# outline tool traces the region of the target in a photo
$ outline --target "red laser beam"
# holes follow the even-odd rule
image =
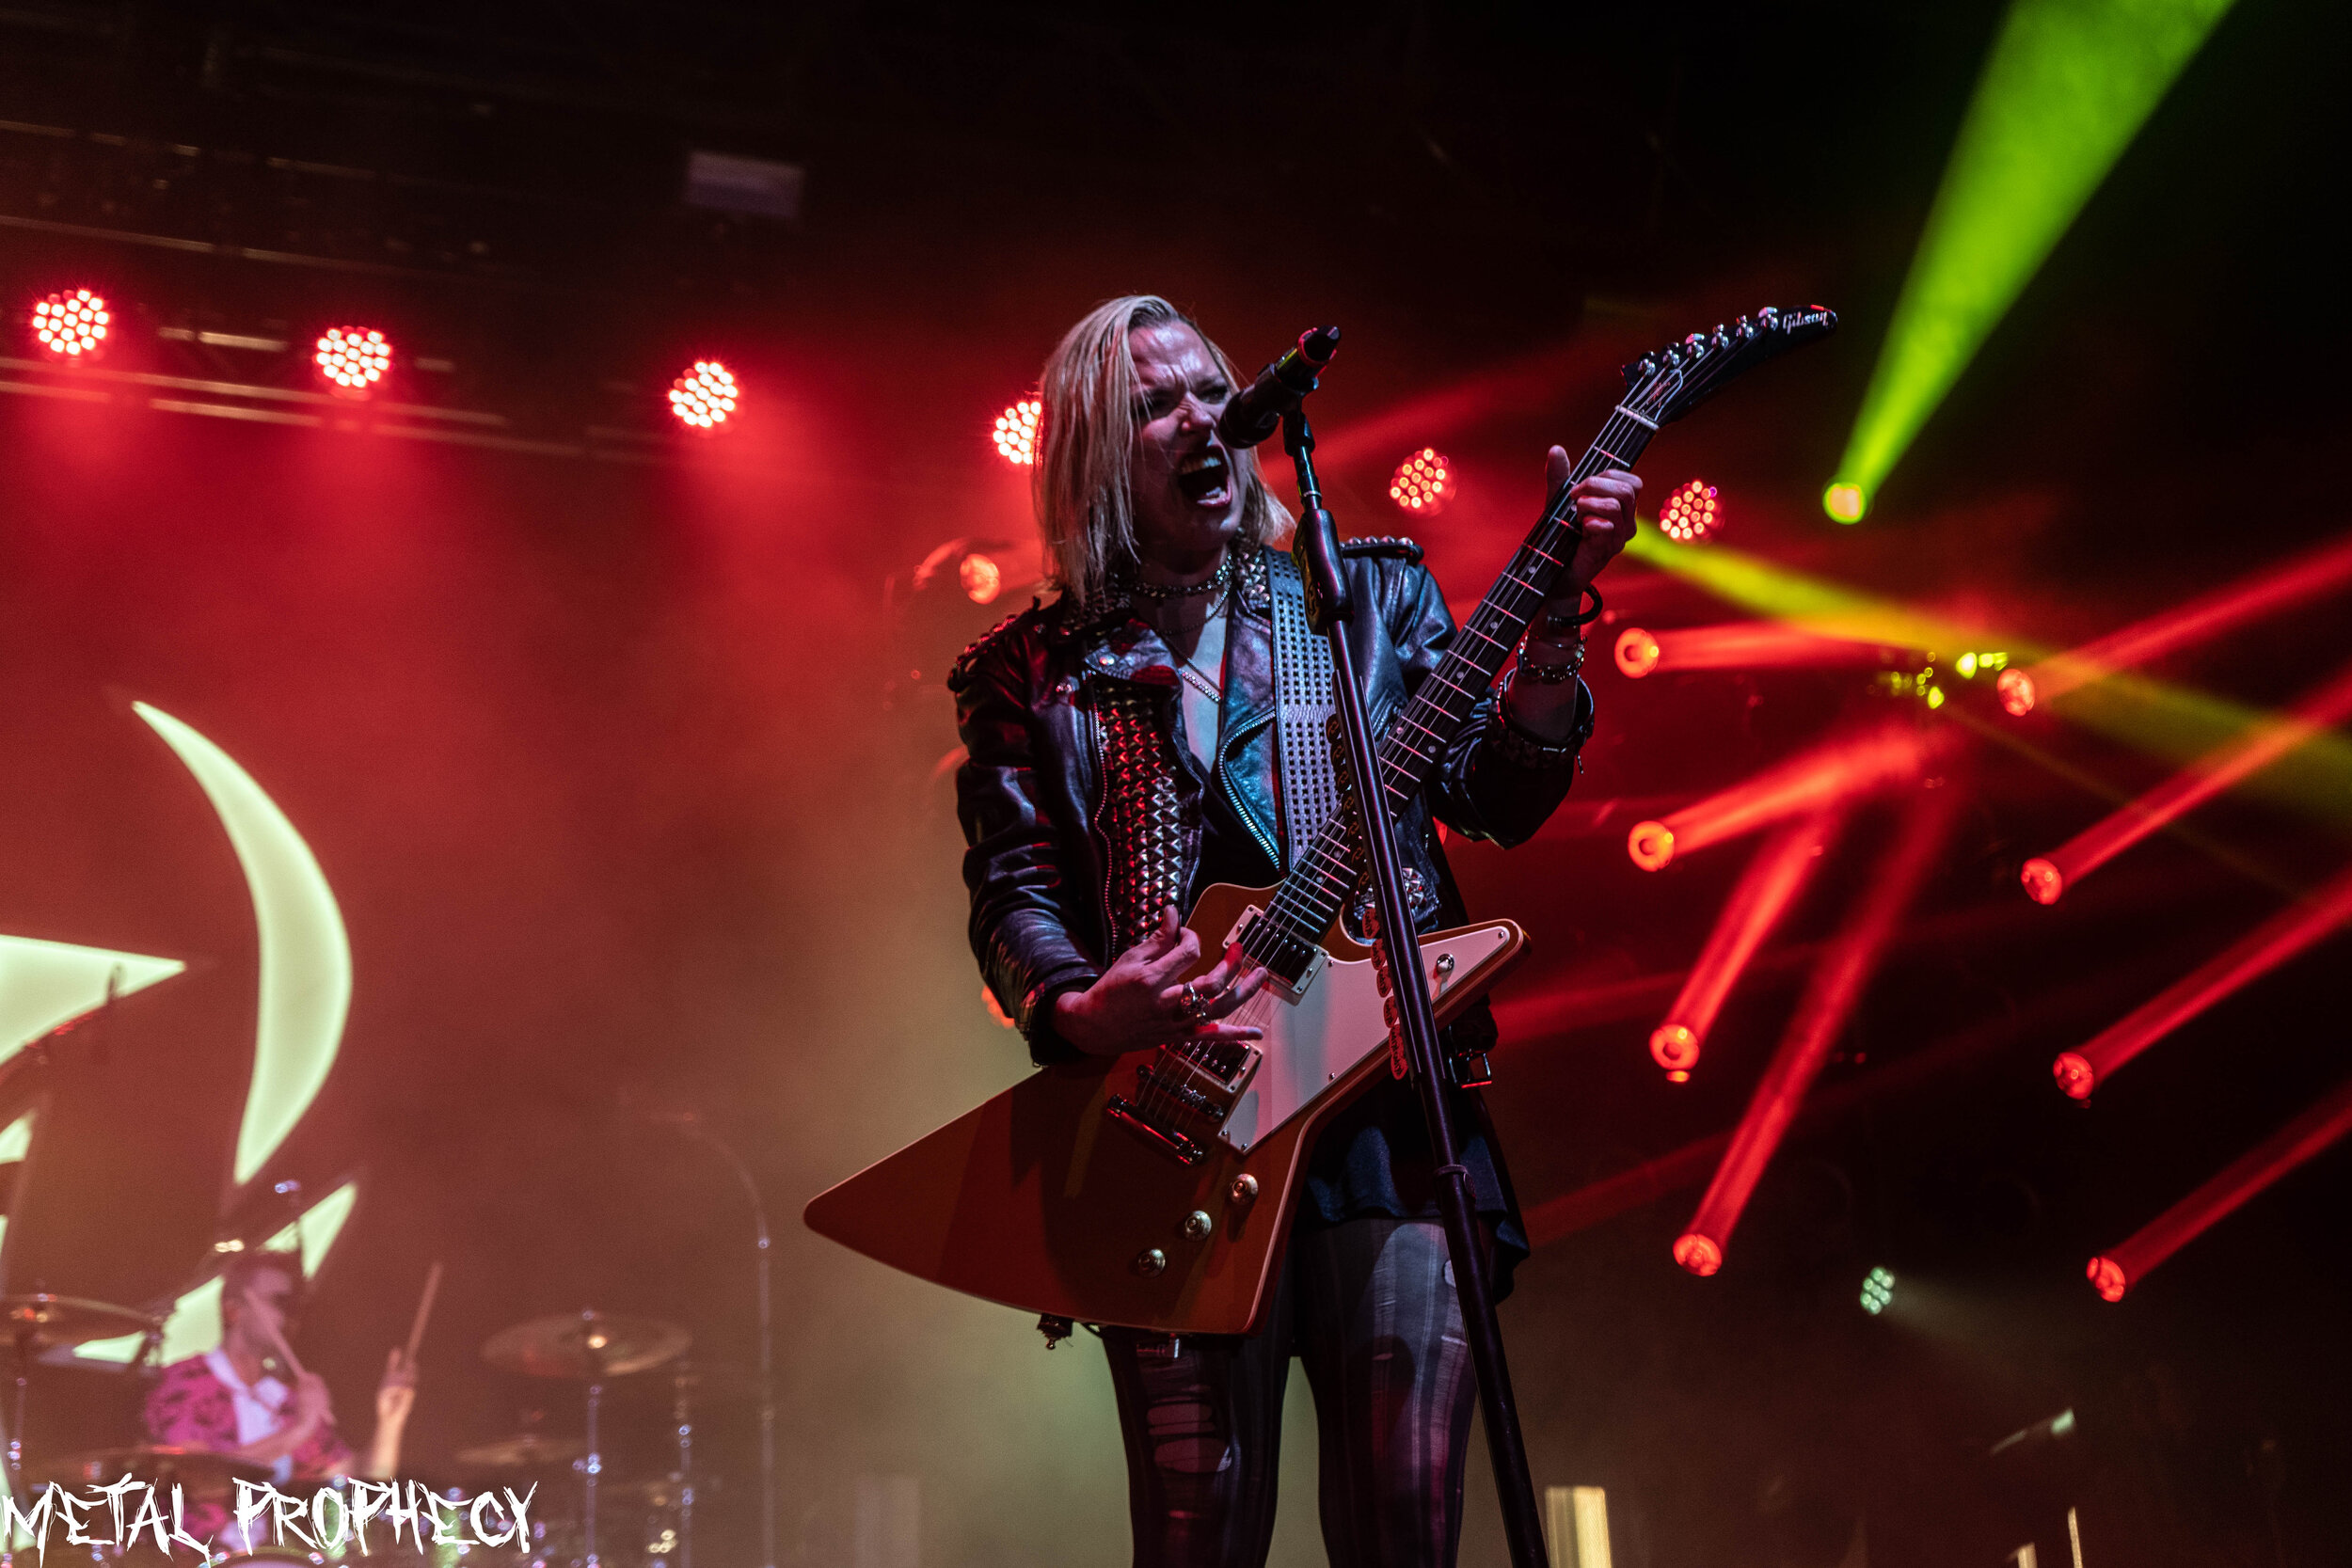
[[[1788,761],[1742,784],[1655,820],[1637,822],[1629,833],[1628,850],[1636,866],[1660,871],[1676,857],[1739,835],[1799,813],[1815,810],[1868,790],[1916,775],[1925,760],[1928,741],[1910,726],[1891,725],[1857,736],[1831,742]]]
[[[1896,840],[1810,978],[1790,1024],[1759,1082],[1690,1225],[1673,1245],[1676,1261],[1693,1275],[1709,1275],[1718,1270],[1745,1204],[1822,1068],[1903,911],[1941,849],[1951,816],[1951,789],[1923,792],[1910,802],[1898,823]]]
[[[2032,667],[2029,689],[2042,704],[2125,668],[2132,668],[2177,649],[2214,638],[2250,621],[2280,611],[2352,581],[2352,538],[2344,538],[2252,574],[2177,608],[2141,621],[2068,653],[2054,656]]]
[[[2051,1069],[2061,1091],[2077,1100],[2087,1099],[2095,1085],[2182,1024],[2326,937],[2352,916],[2352,869],[2345,870],[2301,901],[2280,912],[2220,954],[2157,994],[2077,1050],[2060,1053]]]
[[[1698,1138],[1673,1150],[1528,1206],[1525,1228],[1533,1245],[1540,1247],[1682,1190],[1705,1184],[1732,1139],[1727,1131]],[[2018,1024],[2006,1009],[1921,1050],[1809,1097],[1794,1125],[1801,1131],[1825,1126],[1847,1114],[1938,1083],[1945,1076],[2013,1048]],[[2043,1020],[2093,1014],[2107,998],[2106,976],[2093,974],[2034,997],[2031,1011]],[[1905,929],[1906,942],[1945,922],[1923,922]]]
[[[1883,644],[1831,638],[1773,622],[1751,622],[1659,631],[1630,626],[1619,634],[1613,653],[1620,673],[1637,679],[1660,670],[1753,669],[1883,663]]]
[[[2306,695],[2280,719],[2262,721],[2231,741],[2191,763],[2181,772],[2045,855],[2026,862],[2020,879],[2028,896],[2044,905],[2055,903],[2077,880],[2194,808],[2287,754],[2316,735],[2352,716],[2352,665],[2345,666],[2324,686]]]
[[[2260,1145],[2241,1156],[2120,1245],[2090,1259],[2085,1272],[2101,1297],[2113,1303],[2180,1249],[2289,1172],[2328,1148],[2352,1129],[2352,1080],[2346,1080]]]
[[[1664,1019],[1649,1037],[1651,1055],[1673,1082],[1687,1081],[1723,1003],[1775,925],[1805,883],[1838,823],[1834,812],[1827,812],[1790,823],[1760,847],[1725,901],[1708,939]]]

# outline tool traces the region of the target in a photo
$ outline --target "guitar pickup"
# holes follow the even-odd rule
[[[1259,905],[1247,908],[1224,940],[1228,948],[1237,943],[1296,1000],[1305,994],[1329,958],[1320,945],[1296,939],[1266,918]]]

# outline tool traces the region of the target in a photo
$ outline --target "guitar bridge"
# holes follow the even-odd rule
[[[1198,1164],[1254,1075],[1263,1054],[1257,1047],[1232,1041],[1186,1042],[1161,1046],[1149,1063],[1137,1069],[1133,1095],[1111,1095],[1104,1106],[1104,1115],[1137,1133],[1157,1149],[1187,1166]]]

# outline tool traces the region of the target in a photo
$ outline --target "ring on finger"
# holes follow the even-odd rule
[[[1205,1018],[1213,998],[1193,982],[1185,982],[1179,990],[1178,1012],[1181,1017],[1197,1022]]]

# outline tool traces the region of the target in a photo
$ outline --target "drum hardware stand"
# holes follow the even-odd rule
[[[692,1518],[694,1497],[692,1471],[692,1436],[691,1386],[686,1377],[681,1376],[675,1382],[675,1397],[673,1413],[677,1433],[678,1530],[676,1568],[693,1568]]]
[[[583,1312],[582,1354],[588,1370],[585,1413],[585,1439],[588,1451],[579,1463],[582,1477],[584,1568],[598,1568],[596,1491],[601,1464],[598,1433],[598,1419],[603,1380],[602,1350],[604,1339],[596,1325],[596,1312]]]
[[[749,1198],[755,1222],[756,1313],[758,1337],[761,1524],[760,1568],[776,1568],[775,1407],[772,1374],[771,1294],[771,1238],[764,1202],[753,1173],[734,1148],[707,1129],[697,1113],[687,1111],[663,1116],[660,1122],[710,1148],[729,1166]],[[691,1543],[687,1547],[681,1568],[691,1568]],[[691,1512],[682,1524],[682,1538],[691,1543],[683,1527],[691,1524]],[[691,1481],[683,1495],[691,1502]]]
[[[1314,436],[1299,404],[1294,401],[1282,417],[1284,448],[1294,460],[1300,503],[1297,541],[1311,625],[1329,641],[1334,666],[1334,689],[1358,801],[1357,819],[1369,867],[1396,1011],[1437,1163],[1436,1189],[1477,1382],[1513,1568],[1548,1568],[1547,1555],[1466,1167],[1460,1163],[1434,1015],[1402,872],[1393,822],[1347,629],[1356,613],[1373,611],[1353,602],[1342,572],[1335,520],[1325,506],[1312,458]]]

